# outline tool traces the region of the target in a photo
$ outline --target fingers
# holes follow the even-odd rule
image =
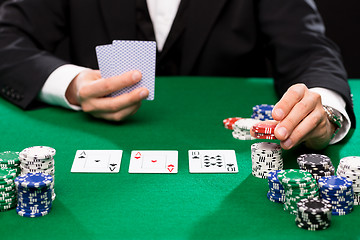
[[[273,110],[273,118],[279,122],[275,130],[275,137],[281,141],[281,145],[284,149],[288,149],[306,140],[314,138],[323,137],[323,142],[327,142],[324,140],[329,136],[325,135],[327,119],[322,107],[321,98],[319,94],[309,91],[304,84],[296,84],[290,88],[276,105]]]
[[[121,75],[105,79],[102,79],[99,71],[89,70],[80,73],[75,79],[74,83],[77,94],[77,100],[82,108],[82,110],[98,118],[102,118],[107,120],[118,121],[122,120],[128,116],[135,114],[141,105],[141,101],[148,97],[149,91],[145,88],[139,88],[125,94],[115,97],[103,97],[111,93],[133,85],[141,80],[141,74],[138,70],[127,72]]]
[[[290,136],[280,143],[284,149],[289,149],[294,146],[309,139],[316,139],[318,147],[314,146],[310,148],[320,148],[325,147],[328,143],[326,136],[326,130],[327,132],[326,126],[327,120],[326,116],[322,113],[323,109],[321,108],[319,109],[315,109],[295,127],[293,131],[291,132]]]
[[[149,92],[146,88],[140,88],[136,89],[129,93],[123,94],[119,96],[115,97],[95,98],[88,99],[88,100],[83,102],[82,107],[83,111],[90,113],[100,112],[104,113],[106,112],[111,113],[115,113],[120,111],[128,107],[130,107],[139,103],[148,96]]]
[[[94,117],[103,119],[111,121],[119,121],[123,120],[129,116],[133,115],[137,112],[141,105],[141,102],[138,103],[133,105],[116,112],[102,112],[92,113],[92,114]]]
[[[103,97],[111,93],[124,88],[135,84],[141,80],[141,73],[138,71],[134,70],[134,71],[127,72],[121,75],[112,77],[105,79],[101,78],[95,81],[93,81],[88,84],[83,86],[79,91],[79,97],[82,99]]]

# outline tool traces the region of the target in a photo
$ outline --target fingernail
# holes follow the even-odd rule
[[[134,73],[132,75],[133,80],[136,80],[137,81],[141,79],[141,75],[138,71],[134,71]]]
[[[276,129],[278,135],[280,135],[280,137],[285,138],[286,138],[287,134],[287,129],[284,127],[278,127],[280,128]]]
[[[278,108],[274,110],[274,113],[276,117],[282,119],[284,116],[284,111],[280,108]]]
[[[290,148],[292,145],[292,140],[289,138],[283,142],[283,144],[286,148]]]
[[[140,95],[141,100],[142,99],[146,98],[148,94],[147,95],[147,91],[143,90],[142,90],[139,95]]]

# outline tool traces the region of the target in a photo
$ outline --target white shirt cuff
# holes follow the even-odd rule
[[[67,100],[65,96],[66,91],[68,87],[71,82],[79,73],[87,68],[69,64],[61,66],[52,72],[46,81],[40,92],[38,97],[42,101],[51,105],[62,106],[62,107],[79,111],[82,108],[79,106],[70,104]]]
[[[331,90],[323,88],[317,87],[315,88],[311,88],[310,90],[317,93],[321,95],[322,104],[325,105],[332,107],[337,113],[342,115],[344,121],[342,126],[339,130],[335,136],[330,142],[329,144],[334,144],[342,140],[346,136],[349,131],[351,126],[351,122],[349,117],[345,109],[346,105],[346,104],[343,98],[337,93]]]

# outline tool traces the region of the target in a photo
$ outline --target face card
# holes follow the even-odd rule
[[[75,155],[72,167],[71,172],[105,173],[118,173],[120,169],[122,154],[123,150],[78,150]]]
[[[101,76],[104,78],[108,78],[112,76],[114,76],[113,71],[113,62],[112,62],[114,58],[113,55],[113,45],[111,44],[107,44],[109,45],[101,45],[96,47],[96,53],[98,61],[99,68],[101,73]]]
[[[112,75],[120,75],[128,71],[134,70],[138,70],[142,73],[142,77],[141,81],[134,85],[113,93],[109,96],[117,96],[126,93],[130,92],[140,87],[146,87],[149,91],[149,95],[147,100],[154,100],[155,82],[155,75],[156,53],[156,42],[152,41],[118,41],[114,40],[113,43],[113,64]]]
[[[190,173],[237,173],[238,169],[236,157],[234,150],[188,150],[189,158],[189,169]]]
[[[135,150],[131,152],[130,164],[129,169],[129,173],[166,173],[173,174],[178,172],[178,151],[149,151]]]

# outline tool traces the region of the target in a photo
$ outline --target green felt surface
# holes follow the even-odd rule
[[[255,141],[241,141],[233,138],[230,130],[223,128],[222,119],[229,117],[249,117],[252,112],[252,106],[263,103],[274,104],[277,100],[271,79],[200,78],[163,77],[156,80],[155,101],[145,102],[139,112],[124,123],[116,124],[94,119],[81,112],[75,112],[53,107],[25,112],[1,99],[0,104],[0,120],[1,128],[0,151],[11,150],[20,151],[28,146],[45,145],[53,147],[58,151],[55,156],[56,168],[56,182],[55,189],[57,196],[50,214],[36,219],[29,219],[18,216],[14,210],[0,213],[0,240],[29,239],[302,239],[360,239],[360,207],[356,206],[351,214],[344,216],[333,216],[331,228],[323,231],[313,232],[298,228],[294,222],[294,216],[284,211],[281,204],[273,203],[266,199],[267,181],[253,177],[251,171],[250,145]],[[238,174],[189,174],[187,151],[192,149],[235,149],[239,168]],[[75,153],[80,149],[124,149],[120,173],[116,174],[87,174],[70,172]],[[179,169],[177,174],[128,174],[130,151],[135,150],[179,150]],[[339,144],[329,147],[321,153],[328,155],[336,167],[340,158],[351,155],[360,155],[358,130],[351,130],[349,136]],[[296,168],[296,156],[309,151],[300,146],[292,150],[284,152],[285,168]],[[351,80],[350,84],[354,95],[355,111],[359,115],[360,81]]]

